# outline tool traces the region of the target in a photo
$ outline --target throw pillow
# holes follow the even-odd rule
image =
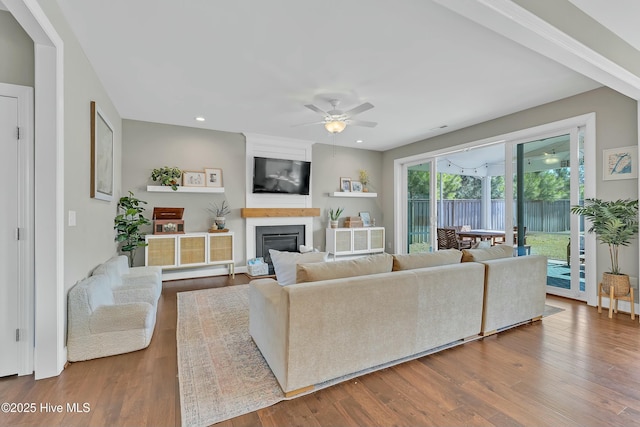
[[[379,254],[350,260],[322,263],[316,263],[312,264],[306,263],[299,263],[296,267],[296,283],[310,282],[351,277],[390,272],[392,268],[393,258],[390,254]]]
[[[498,244],[491,247],[482,249],[463,249],[462,253],[462,262],[486,261],[487,260],[512,257],[513,255],[513,248],[509,245],[502,244]]]
[[[475,243],[472,247],[472,249],[484,249],[489,248],[492,246],[490,241],[486,240],[485,240]]]
[[[269,251],[274,268],[278,283],[284,286],[294,284],[296,283],[296,263],[312,263],[321,262],[326,260],[326,252],[312,252],[304,253],[280,251],[273,249],[269,249]]]
[[[409,270],[413,269],[431,267],[443,265],[460,263],[462,255],[462,252],[456,249],[448,249],[444,250],[439,250],[435,252],[427,253],[401,254],[397,254],[393,255],[393,271]]]

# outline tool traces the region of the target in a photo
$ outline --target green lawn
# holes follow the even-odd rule
[[[567,245],[569,242],[569,233],[553,233],[531,232],[527,232],[526,240],[528,245],[531,245],[532,254],[538,254],[547,256],[549,259],[566,261],[567,251]]]

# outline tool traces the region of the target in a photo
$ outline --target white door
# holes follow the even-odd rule
[[[18,373],[18,343],[16,337],[16,332],[18,328],[19,284],[17,226],[18,228],[18,187],[16,182],[9,179],[2,188],[2,212],[0,223],[0,377]],[[5,177],[18,177],[18,99],[12,97],[0,96],[0,169]]]

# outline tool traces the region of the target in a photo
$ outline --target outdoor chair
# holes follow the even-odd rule
[[[470,249],[472,245],[472,242],[467,240],[461,240],[458,236],[456,230],[453,228],[437,228],[438,249]]]

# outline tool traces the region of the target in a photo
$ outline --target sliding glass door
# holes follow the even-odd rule
[[[513,144],[511,148],[513,171],[512,189],[509,193],[513,199],[511,203],[513,223],[513,245],[519,255],[537,254],[546,256],[548,260],[547,275],[547,292],[576,299],[585,300],[584,261],[584,241],[580,228],[580,219],[570,213],[570,207],[580,203],[584,188],[583,143],[583,132],[576,128],[565,133]]]
[[[394,245],[397,252],[421,252],[437,250],[436,227],[469,227],[478,232],[503,230],[504,240],[496,239],[492,243],[513,245],[516,255],[540,254],[548,258],[547,292],[585,301],[595,306],[597,281],[595,264],[589,261],[597,249],[594,235],[585,232],[583,218],[570,213],[570,206],[581,205],[585,198],[595,197],[595,113],[579,116],[474,142],[394,160],[394,218]]]
[[[406,168],[406,173],[405,177],[406,183],[406,211],[407,215],[406,222],[407,227],[406,231],[407,253],[431,252],[437,248],[433,246],[435,240],[433,237],[434,233],[432,229],[434,194],[432,190],[433,161],[426,161],[418,164],[411,165]]]

